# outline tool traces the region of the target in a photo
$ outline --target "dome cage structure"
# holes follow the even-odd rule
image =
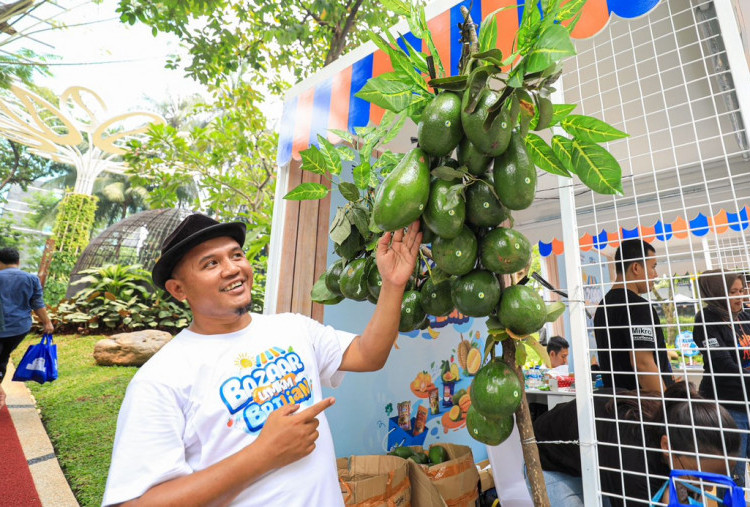
[[[82,271],[110,264],[130,265],[139,264],[146,270],[150,272],[159,256],[162,242],[177,226],[184,218],[193,213],[191,210],[182,208],[147,210],[130,216],[108,228],[91,241],[78,260],[71,273],[70,280],[66,293],[66,298],[71,298],[77,293],[86,288],[85,284],[74,285],[74,283],[85,276]]]

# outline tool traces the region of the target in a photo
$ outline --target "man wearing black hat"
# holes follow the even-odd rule
[[[199,213],[186,218],[165,241],[153,272],[154,283],[182,302],[187,300],[193,313],[193,321],[139,370],[129,385],[119,416],[112,461],[103,504],[186,505],[342,505],[332,439],[323,411],[334,403],[334,398],[322,399],[321,385],[337,387],[345,371],[376,371],[384,366],[398,333],[402,295],[414,268],[421,238],[417,221],[406,232],[384,233],[377,246],[377,266],[384,280],[376,310],[361,336],[334,330],[300,314],[262,315],[249,313],[253,272],[242,250],[246,227],[239,223],[221,224]]]

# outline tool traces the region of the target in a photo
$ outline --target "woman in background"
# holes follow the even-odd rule
[[[747,432],[749,428],[747,406],[750,399],[750,331],[740,322],[745,296],[744,275],[735,273],[726,273],[719,270],[709,270],[700,275],[698,282],[701,297],[706,306],[696,314],[693,335],[694,341],[703,354],[704,362],[704,372],[700,387],[700,394],[709,399],[715,399],[729,411],[742,433],[741,454],[734,472],[736,483],[741,486],[745,485],[746,458],[750,455]]]

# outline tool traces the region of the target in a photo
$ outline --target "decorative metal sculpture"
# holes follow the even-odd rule
[[[151,124],[162,124],[166,121],[157,114],[142,111],[110,116],[102,99],[92,90],[79,86],[69,87],[60,95],[59,108],[37,94],[21,87],[13,85],[0,96],[0,136],[27,146],[36,155],[76,167],[77,176],[74,193],[91,194],[95,178],[103,171],[123,173],[126,167],[120,156],[126,152],[124,148],[129,140],[143,135]]]
[[[160,246],[163,241],[185,217],[194,212],[183,208],[148,210],[130,216],[108,228],[91,241],[78,260],[70,275],[70,283],[65,297],[69,298],[87,286],[82,284],[70,285],[84,276],[81,272],[87,269],[112,264],[128,265],[138,264],[148,271],[152,270],[160,251]]]

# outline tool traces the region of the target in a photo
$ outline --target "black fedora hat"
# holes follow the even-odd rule
[[[226,236],[236,240],[243,247],[247,230],[245,224],[239,222],[221,223],[203,214],[196,213],[187,216],[167,238],[162,242],[161,254],[152,270],[152,278],[155,285],[164,290],[166,281],[170,279],[174,268],[186,253],[196,246],[210,239]]]

